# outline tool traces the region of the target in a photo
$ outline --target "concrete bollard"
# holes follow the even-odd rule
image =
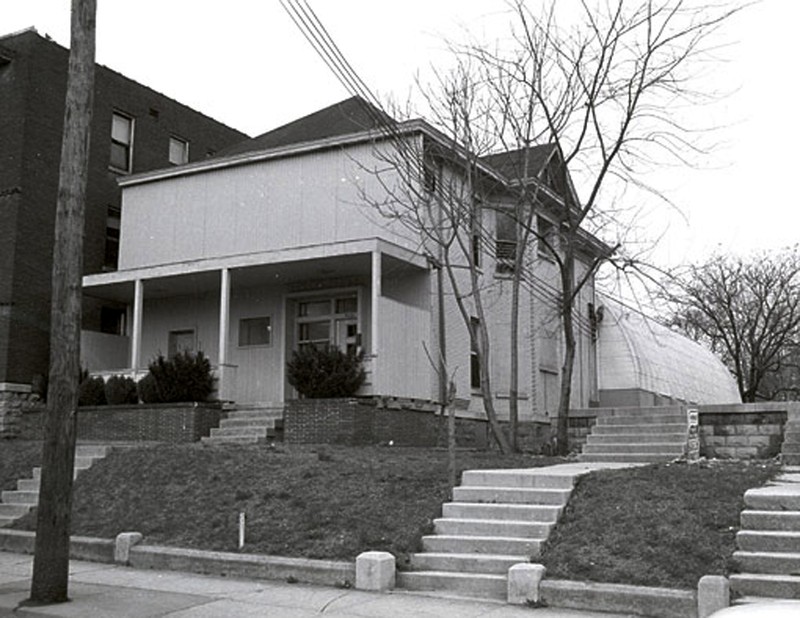
[[[390,552],[370,551],[359,554],[356,559],[356,589],[374,591],[385,591],[395,588],[396,570],[395,558]]]
[[[125,565],[129,564],[130,549],[142,541],[143,535],[137,532],[125,532],[117,535],[115,542],[114,557],[114,562],[117,564],[121,564]]]
[[[545,574],[545,567],[539,564],[523,563],[512,565],[508,570],[507,585],[507,601],[509,604],[524,605],[530,602],[535,603],[539,602],[540,598],[539,591],[539,585]]]
[[[698,583],[697,606],[697,610],[698,618],[705,618],[718,610],[729,607],[730,603],[730,587],[728,579],[724,576],[708,575],[701,578]]]

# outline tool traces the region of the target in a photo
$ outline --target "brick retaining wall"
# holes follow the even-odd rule
[[[156,441],[174,443],[198,442],[202,436],[208,436],[212,427],[218,427],[222,412],[220,403],[175,403],[171,404],[140,404],[121,406],[85,406],[78,409],[77,439],[102,442],[111,441]],[[19,439],[42,439],[45,412],[42,406],[35,410],[27,412],[19,419]]]
[[[699,406],[700,438],[700,455],[711,458],[766,459],[774,457],[780,454],[783,441],[783,429],[790,411],[799,407],[797,403],[769,402],[765,403],[703,406]]]
[[[284,440],[289,443],[321,443],[355,445],[387,444],[391,441],[395,446],[441,446],[446,444],[447,419],[437,415],[430,406],[410,404],[391,408],[373,399],[354,399],[315,399],[293,400],[287,402],[284,421]],[[484,420],[456,418],[457,443],[459,447],[486,448],[488,441],[488,425]]]

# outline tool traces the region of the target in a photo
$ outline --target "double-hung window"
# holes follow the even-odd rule
[[[111,168],[118,172],[130,173],[132,169],[134,128],[134,121],[131,117],[115,111],[112,115],[111,142],[110,163]]]
[[[174,136],[169,137],[169,163],[173,165],[181,165],[189,162],[189,145],[188,141],[182,139]]]

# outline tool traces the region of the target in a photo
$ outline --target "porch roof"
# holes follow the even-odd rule
[[[226,269],[237,272],[237,284],[248,285],[249,281],[254,285],[268,281],[286,284],[312,279],[337,279],[369,274],[371,266],[371,253],[380,252],[394,272],[403,268],[425,269],[428,265],[425,256],[379,238],[368,238],[351,241],[218,257],[89,275],[83,276],[83,291],[85,295],[123,302],[129,301],[133,294],[133,283],[138,280],[159,283],[148,287],[148,297],[176,296],[219,287],[219,271]]]

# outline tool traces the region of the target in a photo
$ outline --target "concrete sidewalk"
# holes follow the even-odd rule
[[[70,571],[70,602],[48,606],[15,608],[29,596],[32,556],[0,552],[0,617],[46,616],[92,618],[134,617],[211,618],[260,616],[302,618],[321,615],[339,617],[377,617],[518,618],[535,616],[539,618],[623,618],[622,614],[593,613],[559,609],[516,607],[494,602],[426,596],[402,592],[376,593],[263,580],[240,580],[188,574],[171,571],[145,571],[99,563],[72,561]]]

